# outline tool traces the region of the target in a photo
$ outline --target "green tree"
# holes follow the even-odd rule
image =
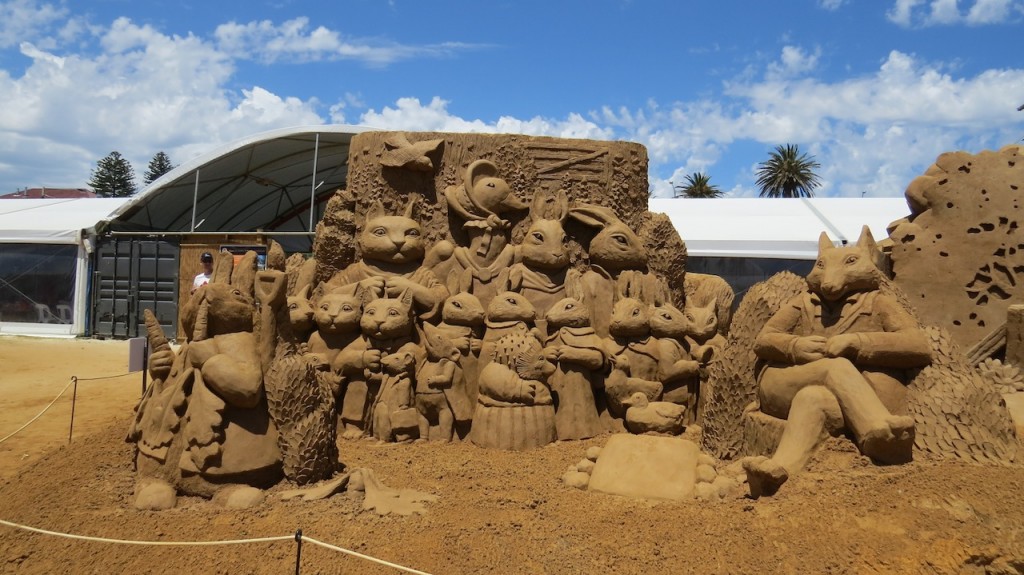
[[[674,193],[676,198],[684,197],[687,198],[718,198],[723,196],[723,193],[717,186],[710,184],[710,176],[702,172],[697,172],[685,176],[685,184],[678,186],[673,186]]]
[[[129,162],[117,151],[112,152],[97,162],[97,166],[92,172],[88,185],[93,188],[98,197],[128,197],[135,193],[136,189],[134,170]]]
[[[158,151],[150,161],[144,176],[144,180],[145,184],[150,184],[164,174],[170,171],[176,167],[172,164],[168,155],[162,151]]]
[[[760,189],[760,197],[784,198],[805,197],[814,197],[814,190],[820,186],[820,180],[813,170],[820,168],[820,164],[806,154],[801,154],[797,145],[793,144],[778,145],[770,155],[769,160],[758,165],[757,172],[757,185]]]

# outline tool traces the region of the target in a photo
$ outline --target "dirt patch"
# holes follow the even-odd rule
[[[805,473],[790,481],[776,498],[752,501],[738,494],[716,503],[637,501],[563,487],[558,477],[592,445],[602,445],[607,438],[561,443],[525,453],[486,451],[470,445],[397,445],[363,441],[341,443],[342,459],[351,467],[371,467],[387,485],[440,495],[423,516],[387,517],[361,512],[357,502],[344,496],[313,502],[281,501],[278,494],[291,486],[276,486],[263,505],[244,511],[227,510],[202,499],[182,498],[175,510],[156,513],[132,509],[132,447],[122,441],[139,388],[139,376],[79,387],[75,440],[66,446],[70,399],[62,399],[35,424],[0,446],[0,518],[45,529],[104,537],[147,540],[212,540],[287,535],[301,528],[307,536],[432,573],[821,573],[1024,573],[1024,470],[921,459],[901,467],[876,467],[867,462],[845,440],[832,440]],[[0,526],[0,573],[181,573],[281,573],[294,571],[294,541],[212,548],[139,547],[64,540]],[[127,346],[122,342],[1,339],[0,360],[6,373],[0,378],[0,438],[40,411],[75,374],[82,377],[126,372]],[[308,544],[303,546],[302,573],[395,573],[387,569]]]

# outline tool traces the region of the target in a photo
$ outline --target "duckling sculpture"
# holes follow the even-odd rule
[[[640,434],[651,432],[674,435],[678,435],[682,433],[685,427],[685,419],[686,407],[678,404],[659,401],[651,402],[643,392],[636,392],[622,403],[628,407],[625,413],[625,427],[634,434]]]

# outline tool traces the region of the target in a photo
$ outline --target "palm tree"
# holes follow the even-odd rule
[[[685,177],[685,184],[681,186],[673,186],[675,197],[696,198],[718,198],[724,196],[723,192],[719,190],[717,186],[710,184],[710,176],[701,172],[696,172]]]
[[[814,189],[821,185],[819,177],[813,171],[821,165],[806,154],[801,154],[797,145],[793,144],[778,145],[770,155],[769,160],[758,165],[757,172],[757,185],[760,189],[760,197],[784,198],[807,197],[814,197]]]

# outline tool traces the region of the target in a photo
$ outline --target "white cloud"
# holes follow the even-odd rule
[[[257,86],[235,93],[225,88],[235,71],[231,60],[209,43],[193,36],[182,37],[165,35],[148,26],[139,26],[120,18],[100,38],[101,52],[92,56],[69,54],[59,57],[27,42],[21,46],[22,53],[33,60],[19,78],[0,70],[0,141],[5,143],[4,161],[12,167],[0,172],[0,181],[12,182],[3,189],[42,184],[57,186],[83,186],[93,163],[114,149],[120,151],[140,170],[158,150],[165,150],[177,164],[217,146],[260,131],[285,126],[322,123],[315,102],[275,95]],[[28,167],[36,164],[46,165],[36,171]],[[30,159],[46,157],[46,162]]]
[[[424,105],[416,98],[400,98],[394,107],[385,107],[378,111],[370,109],[360,117],[360,124],[383,129],[459,132],[498,133],[517,133],[529,135],[544,135],[570,138],[609,139],[612,135],[612,131],[584,118],[578,114],[570,114],[564,121],[537,117],[527,120],[522,120],[510,117],[500,117],[496,122],[490,123],[480,120],[467,120],[451,114],[447,109],[449,102],[435,96],[428,104]]]
[[[467,44],[452,42],[415,46],[386,41],[346,40],[337,32],[321,26],[311,29],[308,18],[301,17],[286,21],[279,25],[267,20],[242,24],[231,22],[218,26],[214,34],[220,49],[236,58],[243,59],[255,59],[265,63],[283,61],[357,60],[372,66],[384,66],[397,61],[421,57],[442,57],[475,47]]]
[[[24,38],[38,36],[40,31],[45,30],[50,26],[64,18],[68,14],[66,9],[49,3],[39,4],[33,0],[11,0],[0,5],[0,48],[8,48],[19,44]]]
[[[830,11],[834,11],[838,9],[848,1],[846,0],[819,0],[819,5],[824,9]]]
[[[959,0],[896,0],[894,6],[886,13],[889,20],[903,27],[951,25],[957,24],[978,25],[998,24],[1006,22],[1016,13],[1024,12],[1024,4],[1019,0],[978,0],[964,2],[968,7],[962,12]]]

